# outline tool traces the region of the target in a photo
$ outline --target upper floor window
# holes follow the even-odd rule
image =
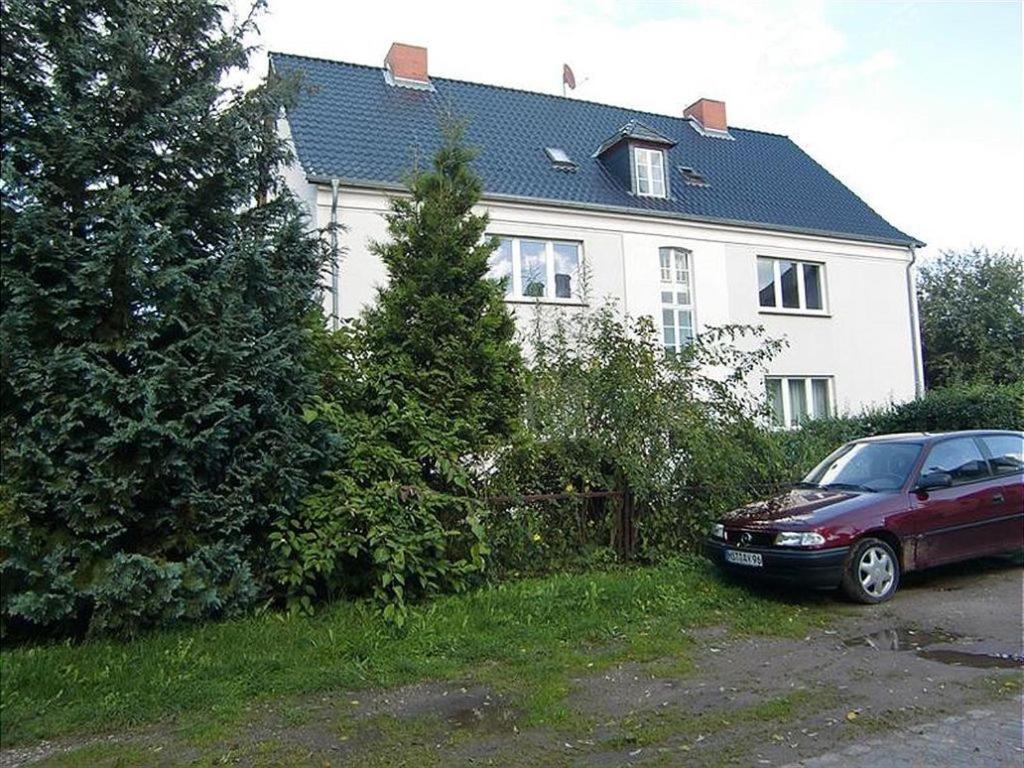
[[[663,341],[666,352],[672,354],[679,352],[692,341],[694,335],[692,282],[691,277],[690,251],[683,249],[666,247],[659,249],[661,286]]]
[[[786,310],[820,312],[824,311],[824,293],[823,264],[779,258],[757,257],[759,301],[760,307]]]
[[[666,186],[664,162],[664,153],[660,150],[637,147],[633,149],[635,171],[636,189],[638,195],[653,197],[666,197]]]
[[[502,282],[507,299],[531,298],[564,301],[580,300],[579,272],[581,244],[576,242],[500,237],[498,246],[489,259],[489,278]]]
[[[832,398],[832,377],[766,377],[765,383],[772,415],[772,424],[781,427],[796,427],[813,418],[824,418],[833,415]]]

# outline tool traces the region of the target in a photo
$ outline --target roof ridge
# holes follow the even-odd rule
[[[636,114],[683,121],[689,123],[694,119],[681,115],[672,115],[587,99],[576,98],[516,87],[441,76],[431,76],[430,80],[435,80],[533,95],[566,102],[588,104],[600,107],[618,109]],[[277,51],[267,50],[268,56],[283,56],[363,69],[380,71],[381,67],[336,59]],[[728,125],[728,129],[789,139],[787,134]]]

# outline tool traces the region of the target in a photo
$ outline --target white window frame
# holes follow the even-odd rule
[[[695,290],[692,251],[678,246],[663,246],[658,249],[659,285],[659,299],[661,292],[671,292],[673,300],[670,304],[660,300],[661,313],[661,345],[665,351],[678,354],[696,338]],[[665,323],[663,314],[666,309],[673,312],[674,345],[671,347],[665,343]],[[679,312],[688,312],[690,321],[690,336],[684,343],[680,331],[683,327],[679,322]],[[678,294],[685,291],[689,300],[688,304],[677,302]],[[667,269],[661,258],[667,252],[669,257]]]
[[[825,262],[781,256],[757,255],[755,262],[755,272],[757,280],[757,300],[759,311],[766,314],[795,314],[828,315],[829,311]],[[782,297],[781,262],[791,262],[797,266],[798,307],[784,307]],[[760,274],[759,263],[761,259],[771,262],[773,266],[775,306],[765,306],[760,304]],[[807,307],[804,271],[804,265],[808,265],[818,267],[820,296],[822,305],[820,309]]]
[[[770,398],[768,385],[769,381],[781,381],[783,412],[783,424],[774,426],[779,429],[796,429],[802,426],[794,421],[792,407],[790,389],[790,381],[803,381],[805,394],[805,401],[808,408],[807,421],[822,418],[834,417],[836,413],[835,380],[833,375],[777,375],[773,374],[764,376],[764,389],[766,396]],[[813,386],[812,381],[826,381],[828,390],[828,404],[827,413],[823,415],[814,415]]]
[[[511,242],[511,284],[505,294],[505,300],[511,302],[548,303],[574,305],[583,305],[585,301],[583,296],[581,283],[584,269],[584,250],[582,241],[563,239],[549,239],[541,237],[495,234],[487,236]],[[522,268],[521,245],[522,240],[545,244],[545,296],[526,296],[522,290]],[[554,249],[556,245],[564,245],[575,246],[577,253],[577,270],[571,285],[572,295],[568,297],[555,297],[555,253]]]
[[[632,151],[633,157],[633,169],[636,195],[644,197],[663,198],[668,197],[668,189],[665,153],[661,150],[644,147],[634,147]],[[648,189],[645,193],[640,187],[641,177],[641,167],[645,172]],[[653,159],[656,154],[659,160],[658,169],[660,176],[656,176]],[[660,182],[661,190],[660,194],[655,191],[655,180]]]

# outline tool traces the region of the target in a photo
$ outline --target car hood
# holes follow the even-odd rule
[[[837,516],[871,504],[874,494],[835,490],[817,489],[794,489],[788,492],[746,506],[726,514],[721,521],[727,525],[772,526],[781,522],[805,525],[817,525],[833,519]]]

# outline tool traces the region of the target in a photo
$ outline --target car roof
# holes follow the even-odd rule
[[[981,430],[966,430],[943,432],[912,432],[877,435],[859,439],[853,442],[901,442],[932,443],[944,438],[989,435],[1006,435],[1024,437],[1024,433],[1011,430],[983,429]]]

